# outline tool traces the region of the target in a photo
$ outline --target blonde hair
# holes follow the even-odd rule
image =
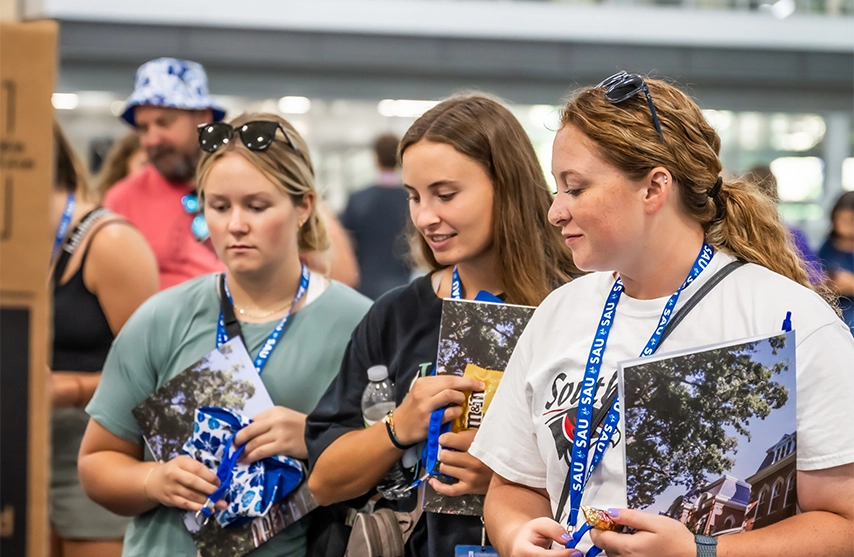
[[[565,246],[558,230],[547,221],[552,195],[530,140],[518,120],[500,102],[480,94],[450,98],[440,103],[415,121],[401,140],[398,152],[401,159],[406,149],[422,140],[450,145],[458,152],[481,165],[491,178],[494,194],[493,206],[483,210],[491,210],[493,217],[493,240],[508,303],[537,305],[554,289],[582,274],[573,263],[571,251]],[[410,241],[414,257],[419,257],[433,270],[441,269],[424,237],[410,225]]]
[[[736,257],[765,267],[821,294],[829,300],[823,288],[811,285],[805,265],[798,255],[789,231],[781,221],[774,201],[762,192],[755,183],[744,180],[723,180],[720,190],[714,198],[709,195],[720,175],[722,166],[719,156],[721,140],[698,107],[689,97],[672,85],[659,80],[649,79],[647,83],[660,121],[663,138],[657,134],[645,96],[641,93],[615,105],[604,98],[604,88],[592,87],[583,89],[562,109],[561,126],[572,125],[597,144],[600,156],[631,180],[641,180],[655,167],[664,167],[674,176],[682,209],[702,225],[708,242],[716,248],[722,248]]]
[[[295,152],[281,135],[281,131],[277,129],[276,138],[265,151],[254,151],[247,148],[237,136],[213,153],[203,152],[197,168],[198,190],[200,196],[204,197],[204,185],[208,175],[215,162],[228,153],[235,152],[246,159],[277,187],[290,197],[295,206],[303,205],[306,194],[314,195],[315,201],[308,219],[300,228],[298,239],[299,250],[303,252],[310,251],[325,251],[329,246],[329,241],[323,221],[317,209],[318,195],[315,186],[315,178],[307,144],[288,121],[278,115],[263,113],[245,113],[228,122],[235,128],[252,121],[270,121],[280,123],[287,132],[299,152]]]
[[[109,150],[105,158],[100,172],[96,180],[96,189],[100,196],[104,196],[110,188],[128,175],[128,161],[134,154],[141,150],[141,145],[138,133],[134,129],[115,141]]]

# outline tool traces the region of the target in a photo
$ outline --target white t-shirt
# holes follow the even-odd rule
[[[539,307],[521,337],[488,412],[469,452],[505,479],[531,487],[547,489],[554,514],[566,479],[572,444],[564,428],[564,416],[574,418],[578,400],[578,391],[597,324],[615,279],[611,273],[598,272],[579,278],[553,292]],[[694,308],[663,343],[658,354],[780,332],[787,312],[791,311],[796,337],[798,446],[796,463],[799,470],[823,469],[854,462],[854,429],[848,426],[854,406],[854,337],[831,309],[816,293],[763,267],[747,263],[724,279]],[[594,404],[596,410],[616,383],[616,369],[619,361],[637,358],[655,328],[668,297],[642,301],[623,294],[619,302],[604,358]],[[627,506],[623,459],[622,423],[584,492],[583,504],[603,509]],[[716,272],[734,259],[719,250],[703,273],[680,296],[676,311]],[[586,536],[578,548],[589,547]],[[567,509],[561,509],[561,520],[565,521]]]

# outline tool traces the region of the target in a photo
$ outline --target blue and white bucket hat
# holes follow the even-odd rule
[[[191,110],[211,109],[215,123],[224,118],[225,112],[221,107],[215,104],[209,93],[206,74],[203,67],[195,62],[173,58],[160,58],[145,63],[137,70],[133,92],[127,99],[122,118],[130,124],[135,126],[134,107],[142,105],[177,108]]]

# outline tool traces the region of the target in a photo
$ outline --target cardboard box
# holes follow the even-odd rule
[[[54,162],[52,134],[53,109],[51,102],[56,71],[57,25],[51,21],[34,22],[0,22],[0,456],[0,554],[10,556],[47,557],[49,548],[48,509],[49,453],[48,341],[51,309],[48,287],[48,269],[52,237],[48,218],[49,196],[52,189]]]

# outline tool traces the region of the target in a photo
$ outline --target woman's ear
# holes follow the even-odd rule
[[[296,206],[300,222],[304,224],[307,222],[315,208],[317,201],[315,192],[311,191],[303,194],[301,203]]]
[[[670,172],[666,169],[662,167],[654,167],[647,175],[644,181],[645,194],[643,200],[646,212],[649,214],[657,213],[667,202],[675,190],[675,186],[673,178]]]

